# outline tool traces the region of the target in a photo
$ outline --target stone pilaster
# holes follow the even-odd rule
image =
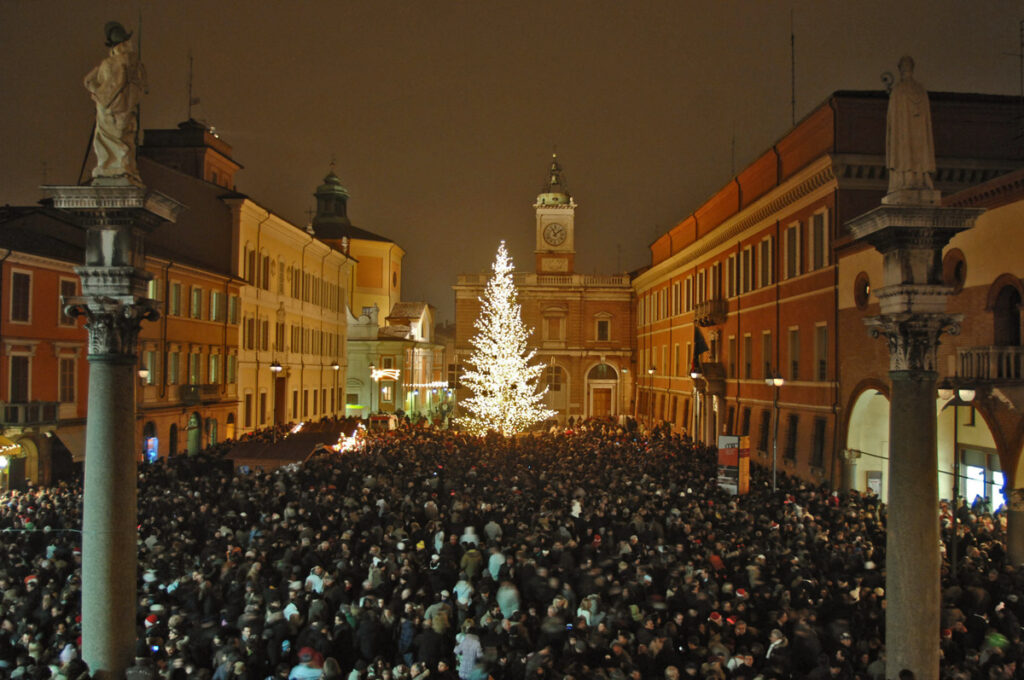
[[[149,276],[145,269],[144,239],[147,232],[175,218],[181,206],[165,196],[133,185],[44,187],[58,209],[67,210],[86,231],[85,264],[75,268],[82,280],[82,295],[63,300],[70,315],[86,317],[90,366],[82,539],[82,650],[94,678],[102,680],[121,678],[133,659],[135,643],[135,609],[137,574],[137,500],[135,422],[136,350],[141,323],[158,317],[158,304],[145,296]]]

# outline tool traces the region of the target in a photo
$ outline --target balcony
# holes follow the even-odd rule
[[[715,298],[697,304],[694,309],[694,316],[696,324],[703,327],[713,326],[722,324],[726,320],[728,313],[728,300],[720,298]]]
[[[1024,347],[1018,346],[980,346],[982,347],[957,348],[957,375],[961,378],[979,381],[994,382],[1010,382],[1022,380],[1022,368],[1024,368]]]
[[[221,386],[218,384],[189,384],[183,385],[179,388],[179,395],[181,403],[185,405],[195,405],[219,400]]]
[[[59,418],[60,402],[28,402],[24,403],[10,403],[2,404],[2,425],[8,427],[19,427],[45,425],[57,425]]]

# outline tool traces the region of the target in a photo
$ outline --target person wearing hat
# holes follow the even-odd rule
[[[298,657],[298,663],[289,671],[288,680],[314,680],[320,678],[323,673],[322,664],[318,663],[317,654],[311,647],[304,647],[299,650]]]
[[[96,123],[93,135],[93,147],[98,162],[92,172],[94,179],[123,179],[141,186],[135,158],[139,100],[146,85],[146,72],[139,60],[131,40],[132,34],[119,23],[111,21],[105,25],[106,46],[110,49],[109,55],[85,77],[84,84],[96,105]]]

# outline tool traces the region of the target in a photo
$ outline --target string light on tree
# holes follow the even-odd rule
[[[472,433],[483,434],[490,430],[509,435],[524,431],[536,423],[555,416],[555,411],[544,408],[543,400],[548,388],[538,391],[538,384],[546,366],[541,363],[530,365],[537,351],[529,348],[528,343],[532,330],[524,325],[513,276],[514,266],[502,240],[492,267],[493,273],[486,286],[480,313],[474,324],[478,332],[470,341],[474,349],[468,360],[469,368],[460,379],[474,395],[461,403],[469,414],[460,421]]]

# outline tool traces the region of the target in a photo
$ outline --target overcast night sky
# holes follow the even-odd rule
[[[348,212],[355,225],[392,238],[406,250],[403,298],[437,305],[440,320],[452,317],[455,274],[487,269],[500,239],[506,239],[520,269],[533,270],[533,200],[541,188],[554,145],[577,203],[577,271],[611,273],[648,264],[648,246],[790,128],[790,9],[795,37],[796,118],[800,119],[836,89],[882,90],[881,76],[906,52],[917,59],[916,77],[931,90],[1019,94],[1019,33],[1024,3],[995,0],[968,4],[961,0],[822,2],[649,1],[305,2],[150,2],[1,0],[0,5],[0,203],[29,204],[40,199],[40,183],[75,183],[95,115],[81,78],[105,56],[103,25],[117,19],[138,34],[141,7],[141,54],[149,75],[149,93],[142,101],[143,128],[171,128],[186,118],[188,53],[194,56],[194,117],[216,127],[245,168],[236,176],[237,189],[301,226],[331,159],[351,195]]]

